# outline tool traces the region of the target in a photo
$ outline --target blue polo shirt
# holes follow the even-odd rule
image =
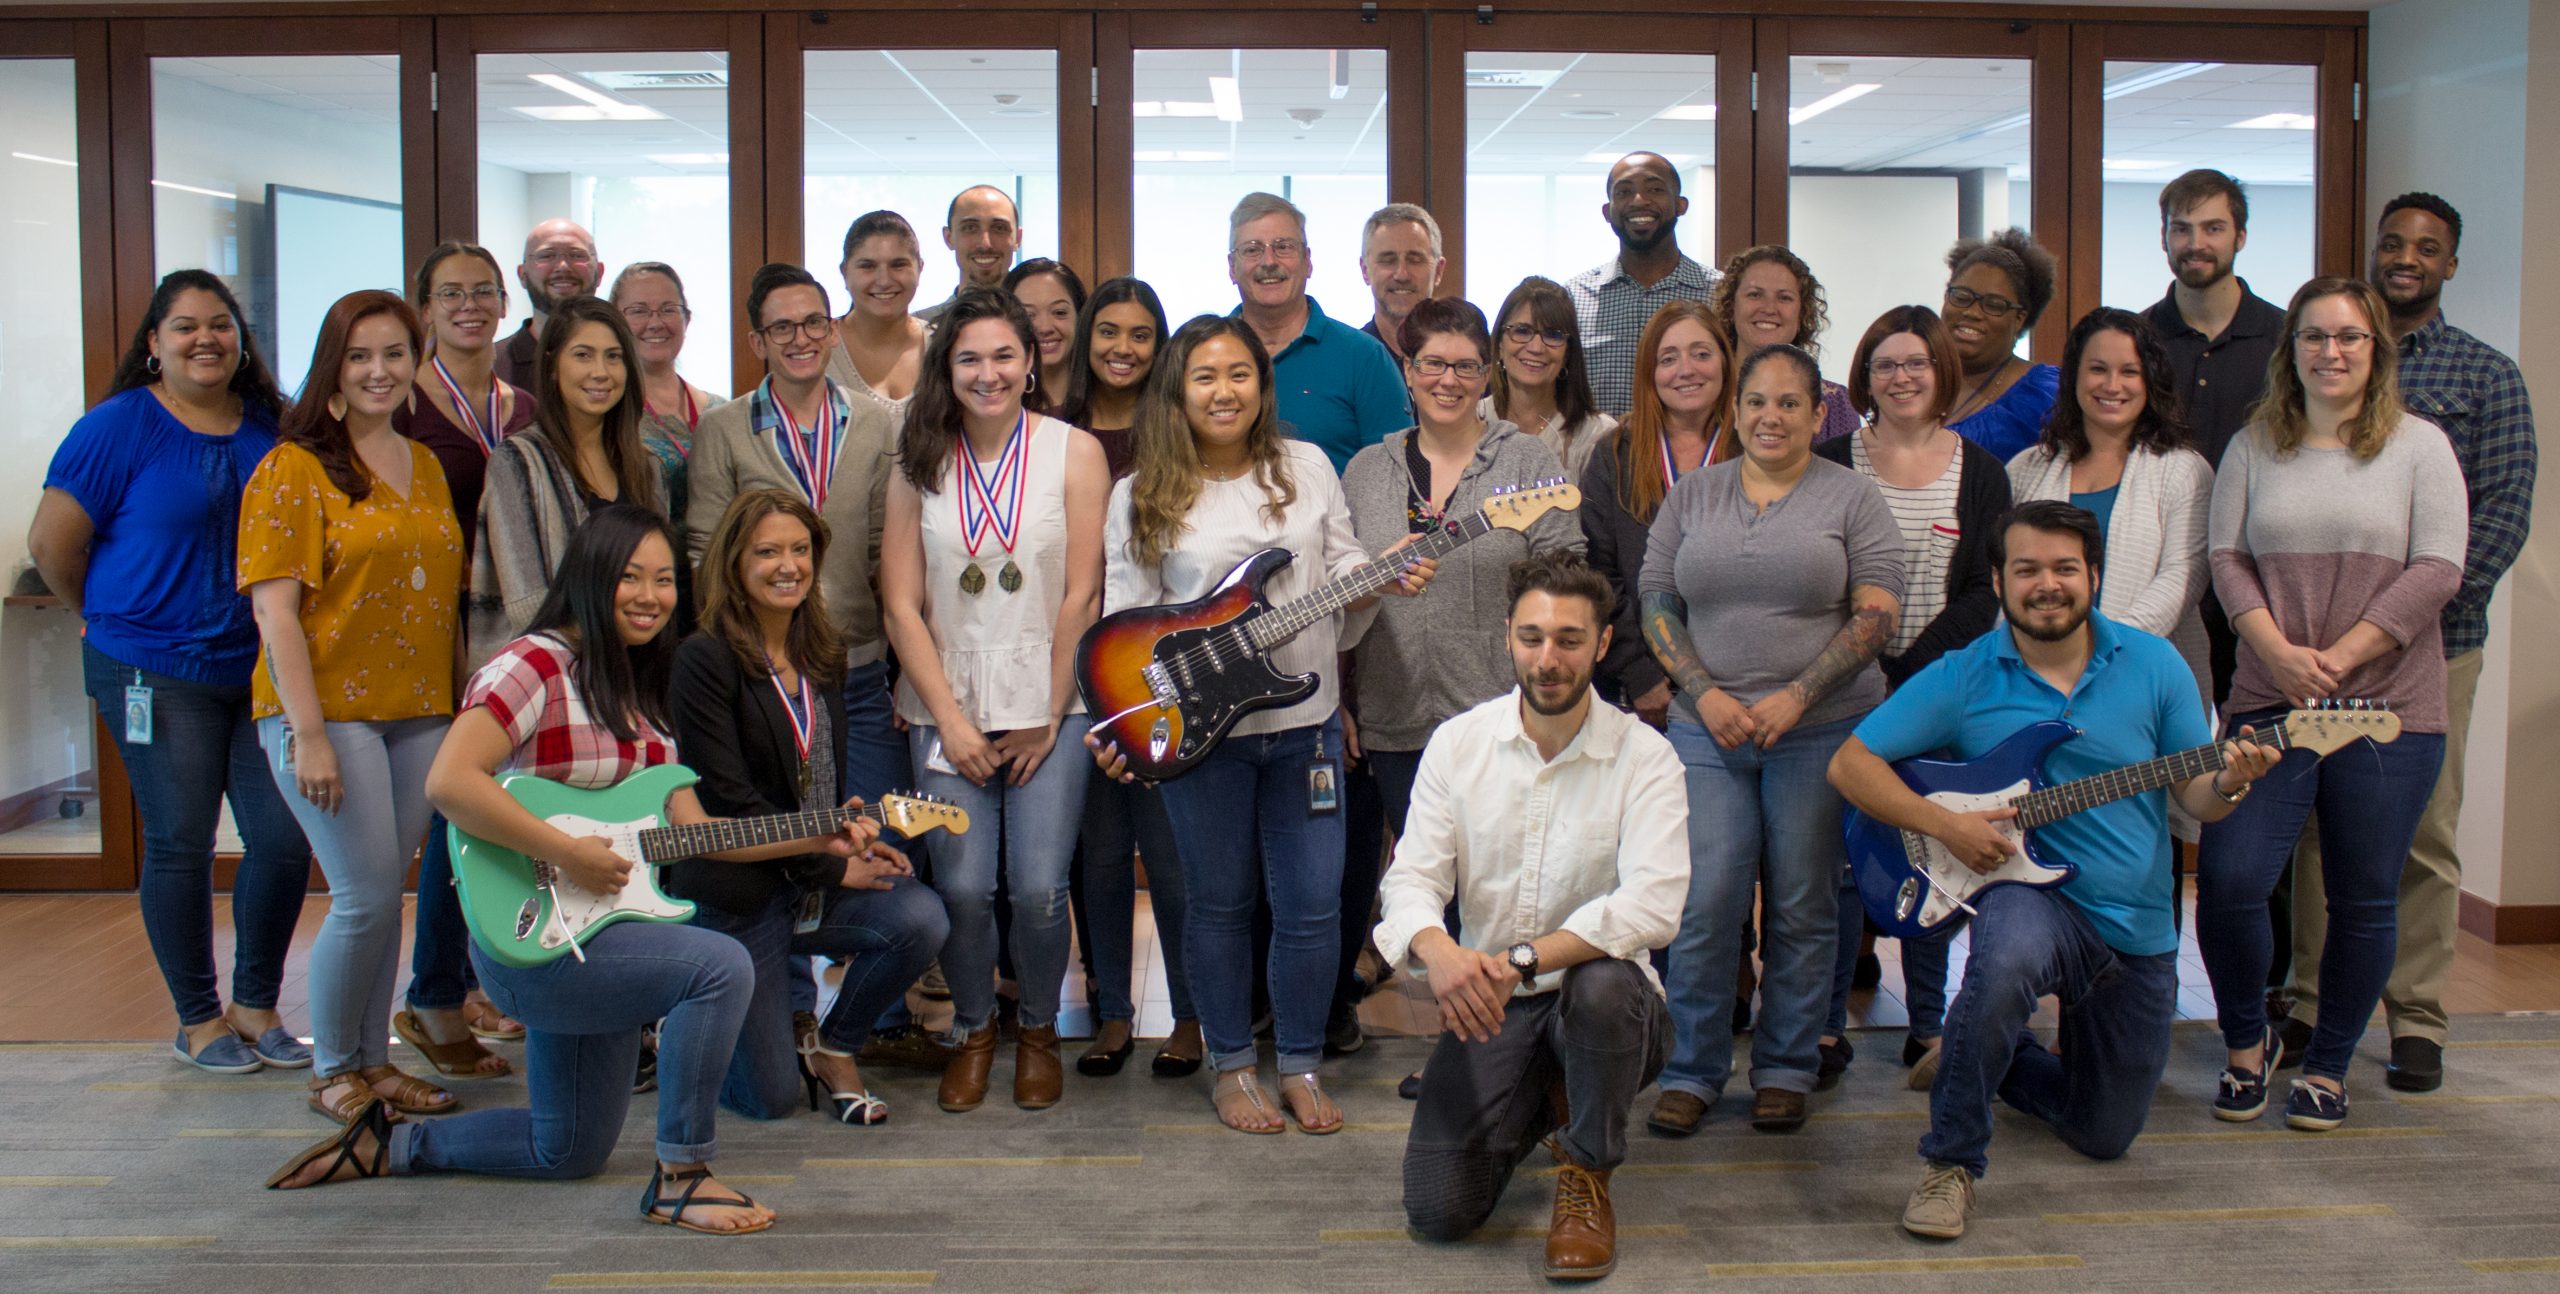
[[[1304,331],[1273,359],[1277,415],[1301,439],[1324,451],[1338,475],[1359,450],[1411,425],[1407,391],[1396,362],[1381,342],[1355,327],[1331,320],[1309,296]]]
[[[2005,624],[1922,669],[1860,723],[1854,734],[1870,751],[1889,762],[1922,755],[1970,761],[2033,722],[2059,719],[2082,729],[2082,735],[2053,748],[2044,765],[2048,784],[2076,779],[2204,744],[2213,738],[2192,674],[2173,645],[2150,633],[2114,624],[2093,610],[2087,622],[2094,638],[2092,658],[2067,697],[2026,666]],[[2041,852],[2079,867],[2077,877],[2058,891],[2085,914],[2109,947],[2127,955],[2154,956],[2177,949],[2171,846],[2167,823],[2168,791],[2157,789],[2081,812],[2035,831]]]

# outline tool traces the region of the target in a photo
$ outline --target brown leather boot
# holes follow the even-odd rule
[[[965,1039],[960,1047],[951,1051],[945,1064],[937,1098],[941,1109],[950,1112],[964,1112],[977,1109],[986,1097],[997,1042],[995,1025],[991,1021]]]
[[[1608,1192],[1609,1175],[1566,1160],[1557,1168],[1557,1188],[1546,1252],[1545,1276],[1558,1280],[1587,1280],[1607,1276],[1615,1267],[1615,1222]]]
[[[1013,1100],[1020,1108],[1037,1110],[1052,1107],[1061,1099],[1063,1070],[1058,1033],[1054,1023],[1049,1026],[1020,1029],[1017,1041]]]

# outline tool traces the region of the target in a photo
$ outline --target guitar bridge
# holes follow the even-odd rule
[[[1140,673],[1146,682],[1155,701],[1161,706],[1172,707],[1178,704],[1178,692],[1166,668],[1160,663],[1153,663],[1143,668]]]

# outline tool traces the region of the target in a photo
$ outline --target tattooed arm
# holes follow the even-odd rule
[[[1853,592],[1851,615],[1825,648],[1796,678],[1752,707],[1751,714],[1759,723],[1754,737],[1763,748],[1773,745],[1790,730],[1810,707],[1872,662],[1889,639],[1900,615],[1898,598],[1876,586],[1861,586]]]
[[[1684,603],[1677,593],[1656,591],[1644,593],[1640,600],[1640,621],[1646,645],[1680,693],[1689,697],[1702,724],[1723,749],[1732,749],[1753,737],[1760,723],[1736,700],[1714,684],[1697,653],[1686,624]]]

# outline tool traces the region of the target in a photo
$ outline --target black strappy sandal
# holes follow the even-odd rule
[[[283,1187],[284,1182],[327,1154],[337,1155],[321,1178],[310,1185],[328,1184],[342,1167],[352,1166],[361,1179],[388,1175],[388,1141],[399,1114],[368,1089],[362,1104],[339,1133],[321,1140],[297,1153],[265,1181],[267,1189],[304,1189]],[[375,1139],[370,1155],[359,1153],[358,1144],[368,1135]]]
[[[652,1224],[672,1226],[697,1233],[727,1236],[751,1234],[767,1230],[772,1224],[770,1219],[734,1228],[715,1228],[686,1221],[683,1214],[691,1206],[753,1208],[760,1207],[757,1202],[741,1193],[725,1198],[696,1198],[695,1192],[713,1175],[708,1166],[680,1172],[668,1172],[661,1163],[656,1164],[642,1202],[643,1220]],[[672,1212],[661,1215],[655,1210],[669,1201],[661,1197],[661,1185],[683,1182],[685,1190],[674,1199]]]

